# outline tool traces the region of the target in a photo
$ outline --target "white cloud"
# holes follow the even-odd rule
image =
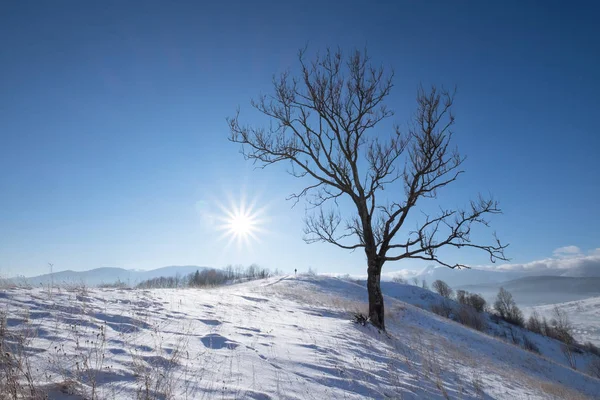
[[[572,275],[581,274],[587,276],[600,276],[600,252],[587,255],[580,254],[573,254],[569,257],[550,258],[519,264],[504,264],[494,268],[501,271],[512,271],[528,273],[539,275]]]
[[[572,245],[568,246],[566,246],[558,248],[553,251],[553,255],[556,257],[571,257],[575,255],[581,254],[581,250],[579,247]]]

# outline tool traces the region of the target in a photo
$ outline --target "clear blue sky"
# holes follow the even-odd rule
[[[303,184],[285,174],[283,165],[257,171],[238,154],[238,146],[227,141],[228,129],[225,119],[240,105],[244,122],[258,120],[248,105],[251,98],[270,89],[271,76],[296,65],[296,51],[307,43],[312,51],[338,45],[345,49],[367,46],[375,61],[395,68],[395,88],[389,103],[400,123],[407,121],[414,109],[414,96],[419,83],[457,85],[455,142],[467,157],[465,176],[441,195],[442,205],[463,205],[479,192],[495,194],[506,214],[493,220],[493,227],[510,246],[507,254],[517,263],[549,257],[555,248],[574,244],[585,251],[600,247],[599,222],[600,171],[598,117],[600,106],[600,27],[596,2],[520,1],[511,2],[443,1],[246,2],[65,1],[4,1],[0,8],[0,274],[31,275],[47,271],[46,262],[54,262],[56,270],[113,266],[148,269],[168,265],[194,264],[220,267],[230,263],[256,263],[285,270],[315,268],[321,272],[363,273],[365,266],[362,252],[349,253],[324,244],[308,245],[302,241],[302,205],[293,208],[284,198]],[[223,214],[219,205],[239,204],[242,194],[264,209],[261,239],[250,246],[227,245],[212,216]],[[462,252],[448,254],[468,264],[486,264],[485,254]],[[387,271],[415,266],[409,262],[384,266]]]

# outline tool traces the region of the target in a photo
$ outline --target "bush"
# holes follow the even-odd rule
[[[540,354],[540,350],[539,348],[535,343],[528,339],[526,335],[524,335],[523,338],[523,347],[527,350]]]
[[[498,316],[507,322],[522,327],[524,326],[524,319],[523,315],[521,311],[517,306],[512,296],[512,294],[501,287],[497,296],[497,298],[494,304],[494,308]]]
[[[483,332],[486,327],[485,321],[483,317],[476,309],[471,306],[467,305],[461,305],[457,313],[456,317],[456,321],[464,325]]]
[[[97,286],[100,288],[110,289],[109,288],[121,289],[129,287],[129,285],[119,279],[115,282],[109,283],[102,283]]]
[[[588,371],[587,369],[588,374],[592,376],[600,379],[600,358],[595,358],[589,363],[588,367]]]
[[[442,316],[449,319],[452,313],[452,309],[451,305],[447,302],[445,301],[440,302],[442,303],[435,303],[431,305],[431,311],[436,314]]]
[[[572,333],[573,329],[571,324],[565,311],[555,307],[553,311],[553,318],[550,322],[550,326],[546,335],[555,339],[559,340],[569,346],[575,343]]]
[[[478,294],[472,293],[462,290],[458,290],[456,293],[456,299],[460,304],[472,307],[478,312],[483,312],[485,309],[487,304],[485,300]]]
[[[599,348],[595,345],[589,341],[585,343],[582,346],[584,350],[597,356],[600,357],[600,348]]]
[[[526,324],[526,328],[532,332],[544,335],[546,334],[544,327],[544,325],[537,312],[535,310],[532,315],[529,318]]]
[[[30,326],[21,331],[9,331],[6,319],[6,314],[0,310],[0,399],[9,399],[14,400],[21,399],[36,400],[46,398],[45,394],[38,388],[34,379],[34,369],[29,359],[29,354],[27,350],[31,344],[34,332],[32,331]]]
[[[443,297],[447,298],[451,298],[453,294],[453,290],[450,288],[448,284],[441,280],[437,280],[433,282],[432,286],[435,292],[436,292]]]

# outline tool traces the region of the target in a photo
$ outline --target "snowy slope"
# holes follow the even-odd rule
[[[50,392],[50,399],[129,399],[133,398],[220,399],[361,399],[365,398],[422,399],[502,399],[595,398],[600,392],[600,381],[568,368],[555,357],[544,358],[426,311],[409,303],[417,304],[425,308],[438,299],[405,284],[386,287],[387,292],[408,302],[388,297],[386,301],[388,334],[379,333],[376,329],[351,322],[351,312],[365,310],[366,290],[361,286],[337,279],[312,277],[279,277],[207,290],[181,289],[134,290],[112,289],[74,289],[49,292],[42,288],[27,289],[17,288],[0,291],[0,308],[6,316],[4,334],[13,344],[16,333],[28,337],[26,351],[36,382]]]

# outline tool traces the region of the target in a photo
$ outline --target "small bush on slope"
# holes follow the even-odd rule
[[[600,379],[600,358],[595,358],[595,359],[591,361],[588,367],[588,374],[599,379]]]
[[[526,350],[534,352],[538,354],[541,354],[539,347],[525,335],[523,337],[523,346]]]
[[[535,311],[534,311],[527,321],[525,327],[529,330],[536,333],[544,335],[546,334],[545,326],[548,323],[544,324],[544,323],[539,316],[539,314]]]
[[[447,283],[441,280],[437,280],[433,282],[432,287],[436,293],[440,295],[445,298],[451,298],[453,294],[453,291]]]
[[[521,311],[516,304],[513,298],[511,293],[501,287],[497,296],[496,300],[494,304],[494,309],[499,317],[507,322],[520,327],[524,327],[524,319],[523,315]]]
[[[477,312],[484,312],[487,304],[484,298],[478,294],[474,293],[470,293],[466,291],[462,290],[458,290],[456,293],[456,299],[458,303],[469,306],[473,307]]]
[[[582,345],[582,348],[586,351],[591,353],[599,357],[600,357],[600,348],[599,348],[595,345],[592,343],[588,341]]]
[[[463,325],[468,326],[479,331],[484,331],[487,326],[484,316],[474,308],[468,305],[461,305],[458,310],[456,314],[456,321]]]
[[[450,318],[453,314],[453,310],[452,305],[448,302],[444,300],[439,303],[435,303],[431,305],[431,311],[436,314],[446,318]]]

